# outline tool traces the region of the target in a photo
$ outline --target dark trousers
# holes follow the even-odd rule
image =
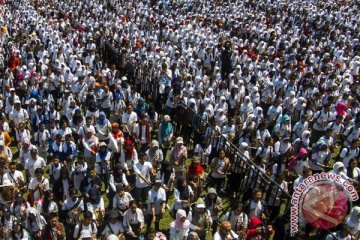
[[[148,187],[143,188],[139,188],[135,187],[135,198],[139,205],[141,202],[142,204],[146,203],[148,191],[149,191]]]

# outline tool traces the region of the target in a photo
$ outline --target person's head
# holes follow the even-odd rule
[[[182,137],[177,137],[176,140],[176,145],[178,146],[182,146],[184,144],[183,139]]]
[[[21,108],[21,104],[20,100],[15,100],[14,102],[14,106],[17,111],[19,111]]]
[[[142,119],[141,120],[142,124],[145,124],[149,122],[149,120],[147,115],[143,115]]]
[[[133,146],[133,145],[132,141],[128,139],[129,140],[125,140],[124,145],[125,150],[131,150]]]
[[[56,143],[59,144],[61,143],[63,139],[62,140],[62,135],[61,134],[57,134],[55,138]]]
[[[185,188],[187,185],[186,178],[183,176],[179,176],[177,180],[177,188]]]
[[[145,238],[149,240],[153,240],[157,237],[156,236],[155,230],[150,228],[150,229],[147,230],[146,235],[147,238]]]
[[[206,207],[204,203],[202,202],[198,203],[196,205],[196,211],[198,214],[202,214],[205,213],[206,209]]]
[[[67,144],[71,144],[70,143],[72,139],[72,138],[71,134],[67,134],[66,136],[65,134],[65,141]]]
[[[14,162],[10,162],[9,165],[9,170],[11,174],[14,174],[16,170],[16,163]]]
[[[355,158],[354,158],[350,160],[349,163],[350,168],[353,169],[357,167],[358,165],[357,159]]]
[[[118,215],[118,211],[116,209],[112,209],[111,211],[110,209],[109,215],[110,223],[115,224],[117,221]]]
[[[176,216],[176,220],[177,220],[182,223],[184,223],[186,221],[186,217],[187,215],[185,211],[186,210],[180,209],[178,211],[177,209]]]
[[[84,163],[84,157],[82,156],[78,156],[77,158],[77,162],[80,163]]]
[[[63,129],[65,129],[69,126],[68,125],[67,121],[63,121],[61,125],[62,130]]]
[[[210,199],[216,199],[217,197],[217,193],[215,189],[213,188],[209,188],[208,190],[208,194],[207,194]]]
[[[58,166],[60,162],[60,160],[58,156],[55,156],[53,159],[53,164],[56,166]]]
[[[95,201],[97,200],[99,196],[99,192],[94,188],[91,188],[89,191],[89,195],[90,201]]]
[[[130,114],[133,110],[133,106],[132,105],[128,105],[126,111],[127,109],[127,113]]]
[[[359,145],[360,141],[357,139],[353,139],[355,140],[351,141],[350,145],[352,149],[354,149],[358,147],[359,147]]]
[[[25,127],[24,123],[20,122],[18,125],[18,129],[19,131],[23,131],[25,128]]]
[[[96,169],[95,168],[91,166],[91,167],[88,168],[88,176],[90,177],[94,177],[96,174]]]
[[[243,212],[244,209],[244,205],[241,203],[239,203],[235,205],[234,212],[238,215]]]
[[[140,163],[143,164],[145,163],[146,159],[146,154],[142,152],[141,153],[140,151],[139,156],[138,158]]]
[[[123,184],[120,184],[116,185],[116,191],[117,193],[120,197],[124,196],[125,192],[125,188],[124,188]]]
[[[83,217],[84,217],[83,220],[84,225],[89,226],[87,225],[91,224],[93,215],[92,212],[91,212],[87,210],[87,211],[84,212]]]
[[[88,118],[87,116],[85,120],[88,127],[89,126],[92,124],[92,119],[89,115]]]
[[[131,209],[132,213],[135,213],[137,208],[137,205],[135,200],[131,200],[129,203],[129,209]]]
[[[42,168],[36,168],[35,171],[35,175],[38,181],[41,181],[43,176],[44,172]]]
[[[114,122],[113,124],[112,122],[112,129],[113,133],[117,133],[120,129],[120,127],[118,123]]]
[[[17,220],[16,219],[13,223],[12,230],[16,233],[20,233],[22,229],[21,224],[21,222]]]
[[[115,163],[114,169],[114,173],[118,175],[118,176],[122,175],[123,171],[123,167],[122,167],[121,163],[117,163],[116,165]]]
[[[332,136],[333,130],[331,128],[327,128],[325,131],[326,138],[327,136],[328,138]]]
[[[230,233],[231,229],[231,223],[228,221],[223,221],[220,226],[220,232],[222,236],[226,236]]]
[[[226,156],[226,154],[224,150],[223,149],[219,150],[218,155],[218,156],[220,159],[224,159]]]
[[[61,180],[62,179],[64,180],[69,179],[70,173],[69,174],[69,169],[66,167],[62,167],[60,171]]]
[[[45,125],[42,121],[39,125],[39,130],[42,131],[45,129]]]
[[[49,218],[49,222],[51,227],[56,227],[58,223],[58,218],[56,214],[51,214]]]
[[[69,191],[69,195],[73,202],[74,201],[75,202],[78,196],[78,192],[77,189],[73,188],[72,187]]]
[[[254,189],[252,196],[253,197],[253,201],[255,202],[259,202],[262,198],[262,196],[263,194],[261,189]]]
[[[171,120],[170,116],[168,115],[164,115],[163,119],[164,123],[169,123]]]
[[[157,140],[152,140],[151,144],[151,148],[154,152],[155,151],[159,149],[159,144]]]
[[[156,179],[154,185],[154,189],[157,191],[161,188],[162,184],[161,180],[160,179]]]
[[[272,138],[269,136],[265,138],[265,142],[263,143],[267,146],[270,146],[272,143]]]
[[[46,192],[45,190],[44,198],[48,200],[48,201],[52,201],[54,199],[54,195],[52,191],[51,190],[47,190]]]

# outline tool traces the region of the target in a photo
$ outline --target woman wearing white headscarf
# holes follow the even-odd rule
[[[179,240],[186,239],[189,233],[189,231],[191,223],[187,218],[187,214],[186,214],[185,210],[179,209],[176,214],[176,218],[170,225],[170,240]]]
[[[250,97],[249,96],[245,96],[244,101],[241,105],[240,108],[240,114],[242,119],[245,120],[247,118],[248,114],[252,113],[254,108],[253,109],[253,104],[250,100]]]
[[[220,109],[220,108],[226,112],[228,112],[228,105],[226,101],[226,98],[223,96],[221,96],[219,101],[215,106],[215,112]]]
[[[338,175],[339,175],[344,179],[346,180],[350,178],[347,175],[347,171],[343,163],[341,162],[336,162],[333,166],[333,170],[330,171]]]
[[[350,229],[350,233],[354,236],[355,240],[359,235],[360,227],[360,207],[358,206],[356,206],[352,208],[350,213],[347,217],[345,221],[345,225]]]
[[[40,213],[38,210],[32,207],[31,206],[28,210],[28,216],[26,224],[26,228],[30,230],[31,234],[34,238],[35,239],[41,239],[42,237],[42,231],[44,230],[47,223],[45,219]]]
[[[292,144],[295,150],[295,152],[302,147],[303,147],[308,150],[310,146],[310,140],[311,132],[308,130],[306,130],[302,132],[301,137],[295,139]]]
[[[205,98],[203,102],[204,106],[205,104],[205,108],[206,112],[210,115],[208,116],[211,117],[214,115],[214,107],[210,99],[211,98]]]

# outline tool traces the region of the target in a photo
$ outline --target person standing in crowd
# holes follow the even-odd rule
[[[330,170],[358,188],[359,170],[357,166],[360,131],[360,100],[359,14],[357,1],[247,1],[125,1],[54,1],[2,1],[0,8],[0,105],[0,181],[4,187],[0,199],[11,206],[0,211],[9,239],[53,239],[74,238],[91,239],[108,238],[144,239],[163,238],[163,233],[154,234],[149,228],[154,220],[155,228],[170,229],[170,239],[205,239],[211,226],[213,239],[269,239],[272,232],[268,225],[274,223],[275,239],[287,236],[288,211],[283,214],[281,206],[291,201],[290,193],[312,174]],[[357,200],[349,217],[331,234],[327,231],[300,231],[296,238],[334,239],[349,239],[358,237],[356,222]],[[218,217],[225,215],[227,200],[235,205],[221,224]],[[167,226],[163,226],[172,216],[176,219]],[[175,202],[173,209],[169,207],[172,198]],[[50,183],[53,187],[53,194],[48,191]],[[24,168],[26,173],[25,179],[20,173]],[[200,198],[205,192],[204,205]],[[249,218],[247,226],[245,216]]]
[[[170,225],[170,239],[173,240],[178,240],[186,238],[188,236],[191,223],[190,222],[187,218],[187,215],[185,210],[179,209],[176,213],[176,218]]]

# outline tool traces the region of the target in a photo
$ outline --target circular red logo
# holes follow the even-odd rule
[[[300,208],[302,212],[303,216],[308,223],[317,228],[322,229],[329,229],[338,226],[344,220],[347,215],[349,207],[349,199],[346,193],[334,184],[330,182],[320,182],[312,184],[308,191],[304,192],[301,203],[302,204]]]

